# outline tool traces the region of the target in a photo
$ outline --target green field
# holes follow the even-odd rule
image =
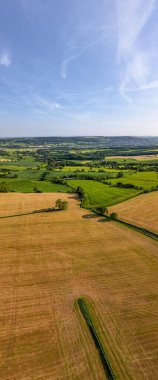
[[[30,169],[30,170],[19,171],[18,174],[18,178],[21,179],[27,179],[25,180],[30,179],[39,180],[41,175],[42,175],[45,170],[44,169],[38,170],[34,169]]]
[[[145,189],[150,189],[150,188],[158,186],[158,173],[150,171],[151,172],[139,172],[135,173],[131,172],[131,174],[127,173],[124,173],[124,175],[122,178],[112,179],[110,180],[111,184],[116,184],[117,182],[121,182],[124,184],[129,184],[129,183],[139,187],[143,187]]]
[[[95,167],[95,166],[93,167],[87,166],[83,164],[82,166],[65,166],[60,170],[63,172],[76,172],[80,171],[84,173],[85,172],[93,172],[97,173],[100,172],[100,174],[104,174],[104,172],[107,173],[105,172],[112,173],[116,173],[116,175],[119,171],[118,169],[114,169],[103,166],[99,167]]]
[[[5,183],[7,190],[8,191],[12,191],[21,192],[30,193],[34,191],[33,188],[36,187],[37,187],[37,189],[43,192],[67,192],[71,191],[69,187],[65,185],[52,183],[51,182],[43,181],[29,180],[9,179],[2,180],[1,178],[0,183],[5,182]]]
[[[157,164],[158,162],[158,158],[154,157],[154,155],[153,154],[152,158],[146,159],[145,157],[144,159],[142,158],[140,159],[138,155],[138,158],[134,158],[126,156],[118,157],[117,156],[115,157],[107,156],[105,157],[106,161],[116,162],[120,164],[136,164],[136,165],[141,163],[142,164],[149,164],[149,165],[153,164]]]
[[[81,178],[85,175],[92,179],[95,178],[101,178],[105,179],[105,180],[110,178],[111,179],[112,177],[115,178],[117,173],[110,172],[110,173],[105,171],[105,172],[92,171],[80,172],[76,172],[76,174],[73,170],[65,171],[61,171],[53,170],[55,171],[50,171],[46,176],[46,180],[50,181],[54,179],[55,177],[58,178],[62,177],[67,178],[71,175],[75,175],[75,177]]]
[[[76,189],[80,185],[84,190],[88,197],[89,203],[90,206],[94,206],[101,205],[110,206],[131,198],[138,195],[140,192],[136,190],[130,189],[126,189],[111,187],[102,183],[97,181],[87,180],[71,180],[67,181],[68,184]]]
[[[14,163],[8,162],[10,163],[6,162],[2,162],[4,163],[0,163],[0,169],[11,170],[16,172],[17,171],[22,171],[27,169],[27,167],[20,165],[18,165],[13,162]]]

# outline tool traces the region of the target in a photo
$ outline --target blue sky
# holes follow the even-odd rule
[[[22,136],[53,135],[57,136],[88,135],[158,135],[158,0],[34,0],[0,0],[0,136]]]

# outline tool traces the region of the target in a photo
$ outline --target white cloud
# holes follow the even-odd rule
[[[7,52],[2,52],[4,53],[0,54],[0,65],[7,67],[9,67],[11,65],[11,61],[10,54]]]
[[[130,103],[132,103],[132,99],[127,95],[128,90],[133,88],[133,89],[141,87],[144,80],[148,75],[150,72],[150,64],[148,55],[144,53],[136,53],[136,51],[132,58],[130,63],[128,62],[124,76],[123,80],[120,87],[120,95]]]
[[[143,28],[148,20],[153,10],[157,0],[127,0],[129,1],[121,0],[117,0],[118,18],[118,52],[120,59],[124,54],[128,54],[128,52],[134,45]]]
[[[131,98],[127,95],[126,82],[127,81],[123,81],[121,84],[120,89],[120,93],[123,98],[130,104],[134,103],[133,102]]]
[[[150,47],[147,52],[143,50],[138,42],[138,38],[139,38],[143,29],[152,13],[157,0],[130,0],[126,1],[122,0],[117,0],[118,22],[118,55],[120,67],[123,72],[122,82],[120,86],[120,95],[130,103],[133,102],[126,93],[132,88],[140,88],[150,75],[151,69],[151,64],[154,54],[153,49]]]

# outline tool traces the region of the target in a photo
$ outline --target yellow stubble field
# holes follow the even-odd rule
[[[158,233],[158,191],[157,191],[146,194],[144,194],[135,198],[129,200],[116,205],[109,208],[109,213],[114,212],[118,213],[118,217],[128,222],[139,226],[147,229],[156,233]]]
[[[51,213],[29,214],[32,211],[52,206],[59,194],[0,194],[0,303],[1,307],[0,320],[0,378],[4,380],[34,380],[38,379],[61,380],[99,380],[106,379],[97,350],[84,322],[74,306],[75,300],[83,295],[92,301],[95,306],[99,323],[101,324],[105,343],[105,348],[116,378],[122,380],[130,379],[137,380],[142,379],[157,380],[157,353],[158,303],[157,290],[158,244],[149,238],[111,222],[106,222],[97,217],[87,217],[88,211],[81,209],[78,202],[72,195],[60,194],[60,198],[69,200],[69,210]],[[13,216],[28,213],[29,215]]]

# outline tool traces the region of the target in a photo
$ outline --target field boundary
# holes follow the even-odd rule
[[[147,236],[157,241],[158,241],[158,234],[155,233],[142,227],[140,227],[136,225],[132,224],[120,219],[116,218],[115,219],[110,217],[111,216],[103,215],[99,214],[96,210],[92,209],[91,209],[93,213],[97,214],[97,215],[109,220],[110,221],[111,221],[124,225],[129,228],[134,230]]]
[[[85,320],[90,333],[93,340],[96,348],[97,348],[103,367],[106,377],[110,380],[116,380],[114,373],[107,356],[105,349],[101,340],[95,323],[91,315],[88,307],[88,303],[87,303],[85,298],[82,297],[77,299],[77,305],[83,316]]]
[[[98,212],[91,207],[89,200],[88,194],[85,191],[82,200],[80,197],[81,202],[80,203],[80,207],[86,209],[90,210],[94,213],[107,219],[109,219],[109,221],[113,221],[117,223],[119,223],[126,226],[128,228],[132,229],[149,237],[156,241],[158,241],[158,234],[149,230],[148,230],[143,227],[138,226],[131,223],[129,223],[121,219],[117,218],[113,219],[109,217],[111,216],[103,215],[99,214]],[[131,199],[137,197],[138,195],[134,196],[129,199]],[[122,203],[126,201],[122,201],[117,204]],[[75,191],[76,193],[76,189],[72,187]],[[139,194],[139,195],[143,195],[144,194]]]

